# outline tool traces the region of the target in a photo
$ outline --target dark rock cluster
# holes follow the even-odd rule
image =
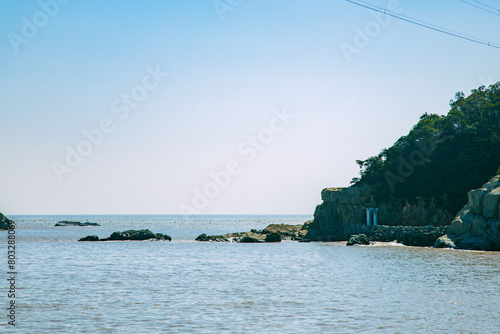
[[[101,225],[97,223],[87,222],[83,223],[74,221],[60,221],[53,226],[56,226],[58,227],[63,226],[99,226]]]
[[[155,240],[164,240],[171,241],[171,237],[160,233],[154,233],[147,229],[141,230],[129,230],[121,232],[113,232],[110,237],[101,239],[97,236],[93,235],[89,236],[79,239],[79,241],[119,241],[130,240],[134,241]]]
[[[370,241],[366,235],[364,234],[360,234],[358,235],[354,235],[350,237],[346,245],[348,246],[359,245],[370,245]]]
[[[358,224],[356,225],[352,225],[348,230],[349,235],[365,234],[371,241],[388,242],[396,241],[408,246],[423,246],[430,247],[434,245],[437,239],[446,233],[446,226],[385,226],[381,225],[373,226],[369,226]]]
[[[307,227],[310,222],[306,222],[305,224],[292,225],[286,224],[271,224],[262,230],[257,230],[253,229],[249,232],[243,232],[229,233],[222,235],[211,235],[211,236],[204,234],[199,235],[195,240],[205,242],[227,242],[250,243],[276,242],[280,242],[283,240],[295,240],[299,241],[303,240],[307,232]]]

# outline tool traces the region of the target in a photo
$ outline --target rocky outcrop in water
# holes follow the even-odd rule
[[[310,223],[310,221],[302,225],[300,224],[296,225],[282,224],[271,224],[262,230],[261,231],[253,229],[249,232],[243,232],[229,233],[222,235],[212,235],[200,234],[194,241],[211,242],[236,242],[247,243],[270,242],[281,242],[281,240],[303,240],[307,233],[307,229]]]
[[[251,243],[266,242],[267,235],[259,231],[253,230],[250,232],[243,232],[229,233],[222,235],[210,235],[202,234],[195,239],[195,241],[208,242],[224,242]]]
[[[162,240],[171,241],[171,237],[167,235],[160,233],[154,233],[147,229],[141,230],[129,230],[122,232],[115,232],[111,234],[108,238],[101,239],[95,235],[89,236],[79,239],[79,241],[120,241],[129,240],[133,241],[156,240]]]
[[[230,240],[224,236],[222,235],[212,235],[210,236],[204,233],[203,233],[196,238],[195,241],[208,242],[230,242]]]
[[[252,230],[252,232],[241,232],[229,233],[222,235],[210,235],[202,234],[197,237],[194,241],[207,242],[241,242],[244,240],[243,242],[264,242],[266,236],[259,231]]]
[[[304,239],[309,239],[313,241],[339,241],[348,240],[349,236],[360,226],[367,226],[366,208],[378,208],[378,225],[393,226],[446,226],[453,217],[444,210],[440,208],[432,201],[419,200],[415,203],[408,203],[400,201],[388,203],[377,203],[370,187],[350,187],[348,188],[326,188],[321,192],[323,203],[317,206],[314,215],[314,219],[308,228],[308,232]]]
[[[139,241],[153,239],[162,240],[166,240],[171,241],[171,237],[160,233],[154,233],[147,229],[141,230],[129,230],[122,232],[115,232],[107,239],[112,241],[119,240],[134,240]]]
[[[59,227],[64,226],[99,226],[101,225],[97,223],[87,222],[84,223],[72,221],[60,221],[53,226],[55,226]]]
[[[89,236],[79,239],[79,241],[99,241],[100,239],[99,237],[95,235],[90,235],[92,236]]]
[[[350,237],[346,245],[348,246],[359,245],[370,245],[370,241],[366,235],[364,234],[360,234],[358,235],[354,235]]]
[[[459,249],[482,250],[487,250],[500,251],[500,175],[497,175],[479,189],[471,190],[468,194],[468,203],[457,215],[448,228],[446,237]]]
[[[14,228],[15,224],[14,221],[13,221],[9,219],[1,213],[0,214],[0,230],[8,230]]]

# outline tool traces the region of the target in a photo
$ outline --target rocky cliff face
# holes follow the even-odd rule
[[[500,175],[497,175],[488,182],[478,189],[473,190],[468,193],[468,204],[462,209],[451,223],[447,231],[447,237],[455,243],[456,248],[482,250],[491,250],[500,251]]]
[[[435,205],[434,202],[426,202],[421,200],[414,204],[411,204],[400,201],[389,203],[377,203],[372,195],[372,190],[368,187],[350,187],[348,188],[327,188],[322,191],[322,197],[323,203],[317,206],[314,215],[314,220],[309,227],[309,231],[305,238],[315,241],[337,241],[346,240],[353,230],[357,230],[359,225],[366,225],[367,221],[366,214],[366,208],[379,208],[378,225],[397,226],[425,226],[429,225],[438,226],[448,225],[453,216]]]
[[[323,203],[317,206],[314,215],[314,220],[310,225],[306,238],[315,241],[338,241],[346,239],[346,227],[352,224],[366,222],[366,208],[370,207],[372,200],[369,188],[327,188],[321,192]]]

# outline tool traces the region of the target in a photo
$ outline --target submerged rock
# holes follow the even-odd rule
[[[113,232],[109,238],[100,239],[96,236],[88,236],[79,240],[80,241],[117,241],[130,240],[134,241],[153,240],[162,240],[171,241],[171,237],[167,235],[160,233],[156,233],[156,234],[152,232],[148,229],[141,230],[129,230],[122,232]]]
[[[83,223],[74,221],[60,221],[53,226],[56,226],[58,227],[63,226],[101,226],[101,225],[97,223],[87,222]]]
[[[348,246],[359,245],[370,245],[370,242],[368,238],[365,234],[361,234],[357,235],[354,235],[350,237],[346,245]]]

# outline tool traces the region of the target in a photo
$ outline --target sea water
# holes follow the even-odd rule
[[[376,243],[371,246],[346,247],[344,243],[301,243],[290,241],[274,244],[203,243],[193,241],[200,233],[217,234],[261,229],[271,223],[300,224],[312,217],[306,216],[11,216],[16,222],[16,271],[16,327],[8,326],[7,231],[0,232],[2,252],[3,285],[0,332],[37,333],[393,333],[500,333],[500,253],[408,247],[393,243]],[[77,242],[79,238],[89,235],[108,236],[115,231],[144,228],[170,235],[174,241]],[[101,227],[53,227],[58,220],[69,220],[99,222]]]

